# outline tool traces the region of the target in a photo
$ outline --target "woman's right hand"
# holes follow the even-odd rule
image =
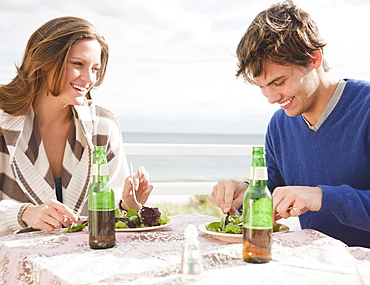
[[[122,201],[121,207],[126,210],[131,209],[140,210],[134,199],[132,191],[135,191],[136,197],[138,202],[143,205],[145,204],[147,200],[153,189],[153,185],[149,184],[149,173],[144,166],[140,166],[137,172],[133,176],[135,177],[128,176],[125,181],[124,188],[122,194]],[[133,190],[133,182],[135,185],[135,190]]]
[[[244,193],[248,187],[247,183],[234,180],[222,180],[217,183],[213,188],[211,195],[215,203],[221,210],[224,213],[231,212],[229,213],[234,214],[236,209],[237,209],[242,205],[243,201]]]
[[[71,221],[73,222],[77,222],[78,218],[69,207],[63,204],[56,200],[52,199],[45,203],[37,206],[33,205],[27,206],[23,212],[22,216],[22,220],[30,227],[43,230],[50,232],[56,229],[59,229],[63,226],[68,227]]]

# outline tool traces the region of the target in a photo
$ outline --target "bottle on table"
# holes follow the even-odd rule
[[[185,229],[184,234],[185,240],[183,246],[181,264],[180,272],[182,275],[183,281],[195,281],[200,279],[201,275],[204,271],[203,263],[202,262],[202,258],[199,245],[197,228],[193,224],[189,224]]]
[[[271,250],[273,225],[272,208],[272,197],[267,185],[268,177],[265,159],[265,151],[264,147],[253,147],[250,182],[247,190],[245,193],[243,203],[243,261],[251,263],[268,263],[271,259]]]
[[[103,146],[96,146],[94,149],[94,154],[92,172],[92,183],[89,188],[88,195],[88,210],[89,214],[88,218],[89,232],[89,244],[92,249],[104,249],[114,247],[116,243],[115,228],[115,201],[114,192],[109,182],[108,166],[106,156],[106,148]]]

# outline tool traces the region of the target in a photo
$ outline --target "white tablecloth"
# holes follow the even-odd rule
[[[201,215],[182,215],[173,217],[174,224],[161,230],[144,232],[117,232],[117,244],[114,248],[105,250],[93,250],[88,247],[88,232],[69,233],[55,233],[35,232],[11,235],[0,238],[0,284],[171,284],[185,284],[179,272],[182,246],[184,239],[183,232],[187,224],[193,223],[197,226],[214,220],[217,218]],[[339,241],[313,230],[303,230],[273,236],[272,261],[266,264],[247,264],[241,260],[242,244],[230,244],[216,240],[201,232],[199,238],[205,272],[194,284],[332,284],[370,284],[370,249],[362,248],[349,248]]]

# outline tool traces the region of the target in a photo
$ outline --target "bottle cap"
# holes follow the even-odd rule
[[[185,229],[184,233],[185,239],[196,239],[198,236],[198,231],[194,224],[189,224]]]

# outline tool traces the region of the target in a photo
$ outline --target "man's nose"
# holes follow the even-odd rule
[[[269,87],[265,87],[263,91],[263,95],[267,98],[269,103],[272,104],[279,102],[279,101],[281,98],[281,94],[277,92],[274,88]]]

